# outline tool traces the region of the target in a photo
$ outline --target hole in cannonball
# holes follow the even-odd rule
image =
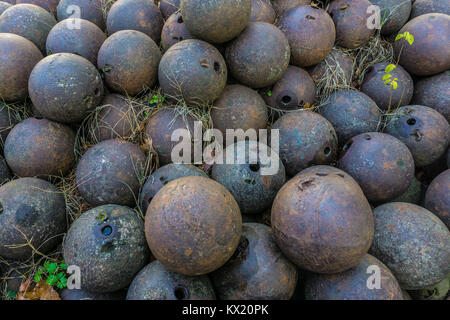
[[[314,17],[310,15],[306,15],[306,19],[311,20],[315,20],[315,18]]]
[[[182,22],[183,24],[183,19],[181,15],[177,20],[177,22],[181,24]]]
[[[214,64],[214,69],[216,72],[220,72],[221,71],[221,67],[219,62],[215,61]]]
[[[258,164],[250,164],[249,166],[250,170],[254,172],[258,172],[260,168],[260,165]]]
[[[183,300],[188,298],[188,289],[183,286],[179,285],[175,287],[174,292],[174,296],[179,300]]]
[[[353,142],[354,141],[350,141],[348,142],[343,146],[343,150],[345,151],[349,149],[351,146]]]
[[[319,172],[315,174],[318,176],[327,176],[328,174],[327,173]]]
[[[42,120],[44,118],[41,116],[35,116],[34,118],[38,120]]]
[[[285,105],[290,103],[292,100],[292,98],[290,96],[286,95],[284,96],[283,96],[281,100],[284,105],[285,103]]]
[[[369,140],[367,141],[371,140],[371,137],[368,133],[366,136],[365,134],[365,138],[364,136],[365,140]]]
[[[407,119],[407,124],[412,126],[413,125],[417,124],[416,123],[416,119],[412,118],[408,118],[410,119]]]
[[[324,152],[325,156],[329,156],[331,153],[331,148],[330,147],[326,147],[324,150]]]
[[[95,96],[99,96],[100,94],[100,89],[98,88],[97,87],[94,91]]]
[[[3,214],[3,207],[1,201],[0,204],[0,215]]]
[[[113,230],[112,226],[108,225],[107,225],[103,227],[102,226],[101,233],[105,236],[110,236],[112,234]]]

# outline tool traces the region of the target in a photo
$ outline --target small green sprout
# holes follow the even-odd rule
[[[398,34],[395,39],[395,41],[397,41],[403,38],[404,39],[411,45],[414,43],[414,36],[408,32],[407,31],[401,34]]]
[[[67,276],[66,274],[67,266],[63,260],[61,263],[46,261],[42,267],[38,269],[34,277],[34,281],[37,283],[43,280],[45,280],[47,284],[51,286],[55,286],[60,289],[66,288],[67,284]]]
[[[154,104],[163,103],[165,101],[165,97],[163,94],[160,98],[157,94],[155,94],[151,97],[153,98],[149,101],[150,104]]]
[[[267,94],[268,97],[271,97],[272,96],[272,92],[270,91],[268,91]]]
[[[393,77],[391,73],[396,67],[397,69],[396,65],[392,64],[389,64],[385,69],[386,74],[382,77],[382,79],[386,85],[388,85],[392,86],[393,89],[396,90],[398,86],[397,80],[399,79],[394,77]]]

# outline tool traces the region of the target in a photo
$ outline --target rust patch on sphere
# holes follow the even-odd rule
[[[450,196],[449,198],[450,190],[450,169],[448,169],[435,178],[432,182],[428,188],[426,193],[425,198],[424,206],[429,210],[438,216],[446,225],[450,230]]]
[[[163,27],[161,37],[161,45],[164,51],[168,50],[173,45],[184,40],[191,39],[195,38],[189,31],[184,23],[184,21],[181,15],[181,11],[173,14],[168,18]]]
[[[18,35],[5,33],[0,33],[0,98],[5,101],[9,102],[13,102],[26,99],[28,92],[28,79],[33,68],[43,57],[42,53],[39,50],[32,42]]]
[[[414,35],[414,42],[411,46],[404,39],[394,42],[394,51],[397,56],[401,53],[399,62],[409,73],[420,76],[431,76],[445,71],[450,69],[450,56],[448,53],[448,48],[450,44],[450,16],[445,14],[436,13],[433,13],[420,16],[409,21],[398,33],[408,32]]]
[[[43,176],[50,175],[54,176],[65,175],[72,167],[75,160],[74,148],[75,142],[75,134],[71,128],[65,125],[45,119],[28,118],[16,125],[11,131],[6,140],[4,150],[6,159],[10,167],[15,174],[21,177]]]
[[[350,139],[344,146],[339,161],[339,168],[347,172],[358,182],[365,194],[368,200],[372,202],[383,202],[388,201],[399,196],[407,190],[413,180],[414,174],[414,161],[410,151],[405,144],[396,138],[387,134],[375,132],[371,132],[358,135]]]
[[[159,7],[164,18],[167,19],[174,13],[180,10],[180,0],[162,0],[160,1],[159,2]]]
[[[311,0],[272,0],[273,6],[276,12],[279,17],[283,16],[285,13],[291,9],[300,5],[309,5],[311,4]]]
[[[118,31],[118,32],[107,38],[99,50],[98,59],[98,68],[103,72],[105,80],[109,88],[122,94],[136,95],[143,90],[154,85],[157,79],[158,66],[161,56],[159,48],[153,40],[142,32],[131,30]]]
[[[57,9],[57,14],[58,22],[68,18],[72,16],[72,10],[67,9],[72,5],[80,6],[80,18],[91,22],[97,25],[101,30],[105,30],[105,23],[102,8],[102,0],[60,0]]]
[[[146,238],[153,255],[169,270],[186,275],[200,275],[209,273],[221,267],[233,254],[238,245],[242,226],[242,219],[238,205],[231,194],[223,186],[211,179],[202,177],[183,177],[170,182],[159,191],[150,204],[147,210],[145,221]]]
[[[261,88],[269,86],[281,79],[289,64],[290,54],[289,44],[288,40],[285,36],[278,28],[271,24],[264,22],[251,22],[247,27],[238,37],[228,44],[225,55],[228,67],[232,76],[241,83],[253,88]]]
[[[190,39],[179,42],[166,51],[161,60],[158,74],[160,86],[165,94],[171,97],[182,99],[188,104],[197,105],[204,105],[212,102],[220,96],[226,84],[228,71],[227,66],[224,59],[218,50],[213,46],[201,40]]]
[[[348,179],[342,171],[335,169],[322,172],[311,170],[298,174],[284,185],[276,196],[272,209],[271,216],[272,226],[278,246],[288,258],[300,267],[318,273],[335,273],[342,272],[356,266],[368,251],[372,241],[374,229],[372,210],[360,187],[352,179]]]
[[[186,24],[191,33],[197,37],[206,41],[214,43],[223,43],[231,40],[240,34],[248,24],[251,12],[251,0],[181,0],[181,11]]]
[[[41,7],[55,16],[57,12],[57,8],[59,0],[16,0],[15,3],[18,4],[32,4]]]
[[[95,67],[86,59],[77,55],[69,53],[59,53],[48,56],[40,61],[35,67],[31,73],[28,85],[29,94],[34,106],[39,113],[49,119],[60,122],[67,123],[80,122],[99,104],[103,97],[104,92],[103,83],[99,73]]]
[[[274,9],[270,1],[268,0],[252,0],[251,16],[250,17],[249,22],[265,22],[273,24],[274,23],[276,18],[276,14]]]
[[[83,156],[78,164],[76,174],[76,180],[78,189],[82,197],[91,205],[114,204],[134,206],[138,195],[140,185],[139,180],[143,175],[143,171],[145,167],[145,155],[137,145],[118,139],[113,139],[100,142],[89,149]]]

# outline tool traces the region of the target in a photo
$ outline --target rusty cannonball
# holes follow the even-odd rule
[[[215,101],[214,106],[211,111],[211,120],[212,118],[214,128],[220,130],[225,138],[227,129],[241,129],[245,132],[249,129],[257,130],[266,128],[268,119],[268,111],[264,99],[255,91],[247,87],[240,85],[228,85],[223,92],[219,99]]]
[[[190,32],[187,28],[181,15],[181,12],[176,12],[169,17],[165,23],[162,30],[161,39],[161,45],[164,51],[168,50],[172,46],[177,43],[184,40],[191,39],[195,38]]]
[[[181,0],[181,9],[182,15],[188,28],[192,34],[201,39],[213,43],[223,43],[231,40],[240,34],[247,25],[251,14],[252,0]]]
[[[403,26],[408,20],[410,16],[413,1],[409,0],[370,0],[371,4],[380,7],[380,12],[381,34],[385,36],[389,35],[400,30]]]
[[[271,213],[271,222],[277,244],[287,258],[303,269],[318,273],[336,273],[345,271],[356,266],[367,252],[372,242],[374,229],[372,211],[370,206],[361,189],[352,178],[348,176],[339,169],[322,171],[312,170],[300,173],[290,180],[281,188],[274,201]]]
[[[334,161],[337,155],[338,143],[336,133],[331,123],[321,115],[310,111],[300,111],[286,114],[276,121],[271,129],[278,129],[280,138],[279,154],[288,175],[294,175],[300,171],[314,164],[328,164]]]
[[[57,12],[57,8],[59,0],[16,0],[15,3],[18,4],[32,4],[41,7],[55,16]]]
[[[318,64],[308,69],[308,71],[315,82],[319,83],[325,77],[332,75],[336,78],[341,82],[345,84],[351,84],[353,72],[353,58],[341,50],[333,49],[332,50],[325,59]]]
[[[315,6],[305,6],[301,5],[289,10],[279,21],[279,28],[284,32],[288,39],[291,50],[291,64],[301,67],[306,67],[314,65],[322,61],[332,51],[336,36],[336,30],[333,21],[327,12]]]
[[[250,17],[249,22],[259,22],[257,21],[265,22],[273,24],[275,21],[276,17],[276,13],[270,1],[271,0],[252,0],[251,14]]]
[[[414,174],[414,162],[413,157],[407,146],[402,142],[396,138],[387,134],[374,132],[360,134],[347,141],[343,148],[339,161],[339,168],[350,174],[359,184],[368,200],[375,203],[388,201],[399,196],[407,190],[413,180]]]
[[[450,15],[450,0],[415,0],[412,5],[412,9],[410,19],[414,18],[421,15],[431,13],[441,13],[445,14]]]
[[[208,176],[205,172],[198,168],[193,165],[187,164],[175,164],[171,163],[166,165],[159,168],[151,174],[142,188],[140,196],[140,205],[141,209],[144,214],[147,210],[148,206],[155,195],[168,183],[174,180],[182,177],[193,176],[202,176],[207,178]]]
[[[57,7],[57,17],[59,22],[70,17],[74,14],[73,6],[78,6],[80,9],[80,18],[91,22],[97,25],[101,30],[105,30],[105,20],[103,15],[102,4],[102,0],[60,0]]]
[[[446,225],[450,230],[450,196],[449,198],[450,190],[450,168],[436,177],[432,182],[428,188],[425,197],[424,206],[429,210],[439,217]]]
[[[439,112],[450,122],[450,71],[448,70],[444,72],[430,77],[419,79],[415,84],[414,93],[411,104],[427,106],[436,110]]]
[[[400,107],[393,116],[388,120],[385,132],[397,138],[407,145],[413,156],[416,167],[423,167],[431,164],[440,158],[445,155],[450,141],[450,126],[446,119],[437,111],[428,107],[416,105]]]
[[[6,140],[4,148],[5,157],[9,166],[16,175],[22,177],[45,176],[57,176],[64,175],[70,171],[74,165],[75,157],[74,149],[75,147],[75,133],[71,128],[65,125],[45,119],[39,118],[27,118],[16,125],[11,131]]]
[[[223,159],[223,163],[216,163],[213,167],[211,177],[228,189],[235,199],[239,206],[242,214],[260,214],[270,207],[277,193],[286,181],[286,176],[285,169],[278,156],[268,162],[263,161],[259,155],[260,152],[264,152],[261,147],[265,147],[255,141],[241,141],[230,145],[224,150]],[[230,151],[234,160],[231,164],[228,160]]]
[[[284,257],[274,240],[274,233],[272,229],[265,225],[257,223],[244,223],[242,227],[242,235],[237,250],[229,261],[222,267],[211,274],[211,278],[218,296],[222,300],[287,300],[291,298],[294,292],[297,282],[297,271],[296,266]]]
[[[168,49],[163,56],[159,65],[159,73],[158,71],[159,82],[163,92],[167,95],[174,98],[183,99],[186,103],[194,105],[203,105],[214,101],[220,96],[226,84],[228,71],[227,66],[224,59],[218,50],[213,46],[203,41],[194,39],[190,39],[179,42]]]
[[[203,275],[194,277],[184,275],[167,270],[159,261],[153,261],[141,270],[132,281],[128,290],[127,296],[127,300],[215,300],[216,296],[211,281],[207,275]]]
[[[2,210],[0,216],[0,254],[3,258],[15,260],[28,260],[33,254],[32,247],[45,254],[54,248],[62,240],[62,236],[66,229],[66,206],[63,192],[47,181],[36,178],[20,178],[9,182],[0,187],[0,202]],[[28,241],[32,245],[26,245]]]
[[[0,33],[11,33],[19,35],[31,41],[38,47],[41,52],[45,52],[45,45],[47,36],[51,29],[57,22],[53,15],[48,12],[44,9],[35,5],[29,4],[19,4],[11,7],[4,11],[0,18]]]
[[[429,211],[414,204],[402,203],[388,203],[378,207],[374,210],[375,232],[373,243],[369,252],[383,262],[394,274],[403,289],[412,290],[421,289],[436,284],[448,276],[450,271],[450,231],[441,220]]]
[[[367,0],[336,0],[331,3],[328,9],[328,12],[332,18],[336,27],[336,43],[341,46],[350,49],[358,48],[368,42],[371,37],[375,34],[376,30],[375,28],[372,29],[368,28],[368,21],[370,17],[370,12],[369,7],[372,6],[371,2]]]
[[[155,43],[159,43],[164,22],[161,12],[152,0],[119,0],[113,4],[109,10],[106,22],[107,30],[110,35],[122,30],[134,30],[142,32],[151,38]]]
[[[115,33],[112,36],[108,37],[101,47],[98,54],[98,67],[104,75],[105,81],[109,88],[122,94],[135,95],[147,88],[153,86],[157,80],[158,65],[161,58],[161,54],[158,46],[152,39],[140,31],[130,30],[123,30]]]
[[[115,292],[128,286],[139,271],[149,262],[149,250],[146,244],[143,221],[138,213],[127,207],[116,205],[108,204],[99,206],[85,212],[73,222],[63,242],[62,252],[66,265],[75,265],[80,268],[81,284],[84,290],[101,293]]]
[[[365,77],[360,90],[366,94],[375,101],[380,109],[387,111],[388,110],[392,111],[398,108],[409,104],[412,98],[414,89],[413,79],[411,77],[401,66],[397,66],[394,70],[390,72],[393,78],[397,78],[397,89],[393,90],[390,84],[385,84],[385,81],[382,79],[386,74],[385,68],[390,64],[386,63],[379,63],[369,68],[369,72],[365,76]]]
[[[13,102],[26,99],[28,92],[28,79],[33,68],[43,57],[42,53],[39,50],[32,42],[23,37],[14,34],[6,33],[0,33],[0,99],[7,102]]]
[[[30,75],[28,86],[29,94],[35,108],[42,116],[55,121],[67,123],[80,122],[99,104],[103,97],[104,91],[102,79],[97,69],[86,59],[80,56],[70,53],[59,53],[48,56],[37,63]]]
[[[243,32],[227,46],[225,55],[230,74],[238,81],[243,84],[253,88],[261,88],[269,86],[273,84],[281,78],[289,66],[290,52],[289,43],[287,38],[278,28],[271,24],[264,22],[251,22]]]
[[[242,227],[242,219],[238,205],[227,189],[212,179],[196,176],[177,179],[168,183],[155,196],[148,207],[145,219],[145,226],[147,242],[155,258],[161,262],[165,268],[171,271],[190,276],[207,274],[224,265],[233,254],[238,245]]]
[[[0,154],[0,185],[3,184],[13,178],[10,170],[5,159]]]
[[[339,143],[342,145],[351,138],[359,134],[367,132],[372,132],[376,131],[382,119],[382,115],[376,103],[369,97],[360,91],[350,90],[341,90],[331,94],[325,104],[319,108],[320,114],[324,116],[333,126],[335,128]]]
[[[448,53],[448,48],[450,45],[450,16],[445,14],[435,13],[431,13],[416,17],[408,22],[398,33],[403,33],[407,31],[414,36],[414,41],[411,46],[404,38],[394,42],[394,51],[397,57],[400,55],[399,62],[409,73],[419,76],[431,76],[445,71],[450,69],[450,56]]]
[[[307,300],[404,300],[402,290],[397,280],[390,270],[379,260],[367,253],[354,268],[337,274],[308,274],[306,278],[306,290],[305,295]],[[369,286],[367,284],[376,285],[371,283],[368,278],[375,272],[374,269],[380,277],[380,288]]]
[[[300,109],[306,106],[310,106],[314,103],[316,87],[312,78],[305,70],[291,65],[288,68],[281,79],[276,82],[271,90],[270,96],[265,95],[265,100],[272,108],[284,111]]]
[[[309,5],[311,4],[311,0],[272,0],[273,6],[278,16],[282,16],[289,10],[300,5]]]
[[[89,21],[81,19],[73,19],[73,24],[79,24],[80,28],[74,28],[65,21],[64,20],[56,24],[51,30],[47,38],[46,45],[47,55],[64,52],[71,53],[79,55],[89,60],[93,65],[97,65],[97,60],[98,52],[101,46],[106,39],[106,36],[101,29],[93,23]]]
[[[10,3],[2,1],[0,1],[0,15],[7,9],[12,6]]]
[[[173,109],[162,109],[151,116],[145,128],[145,132],[146,138],[158,155],[160,165],[164,165],[172,162],[172,152],[174,147],[183,139],[192,140],[194,135],[194,118],[188,115],[186,117],[179,114]],[[172,142],[172,134],[179,129],[186,129],[190,136],[188,137],[178,138],[180,139]],[[192,159],[191,154],[187,159]]]
[[[145,164],[145,155],[138,146],[129,142],[118,139],[109,139],[101,142],[93,146],[83,155],[78,164],[76,172],[76,180],[78,189],[82,197],[90,204],[94,206],[105,204],[114,204],[131,206],[135,205],[140,186],[139,180],[144,176]]]
[[[162,14],[165,19],[167,19],[174,13],[180,10],[180,0],[160,0],[159,3],[159,7]]]

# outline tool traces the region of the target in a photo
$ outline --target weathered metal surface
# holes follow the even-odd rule
[[[273,24],[275,21],[276,17],[276,13],[270,1],[268,0],[252,0],[251,14],[250,17],[249,22],[259,22],[259,21]]]
[[[174,13],[180,10],[180,0],[163,0],[159,1],[159,7],[163,16],[166,20]]]
[[[86,59],[77,55],[69,53],[59,53],[48,56],[40,61],[31,72],[28,84],[29,94],[35,108],[42,116],[55,121],[66,123],[80,122],[101,102],[104,92],[103,83],[100,75],[96,68]]]
[[[431,13],[440,13],[450,15],[450,0],[415,0],[413,2],[411,14],[410,19],[414,18],[421,15]]]
[[[282,16],[289,10],[297,6],[302,5],[309,5],[311,4],[311,0],[273,0],[272,2],[275,10],[278,16]]]
[[[414,177],[408,189],[402,194],[398,197],[392,200],[392,202],[404,202],[419,205],[423,202],[422,201],[424,194],[423,186],[421,182],[415,177]]]
[[[318,64],[308,69],[308,71],[315,82],[319,82],[324,76],[329,69],[329,72],[340,81],[351,85],[352,80],[353,70],[353,58],[349,55],[340,50],[332,49],[325,59]]]
[[[445,118],[440,113],[433,109],[428,107],[416,105],[410,105],[398,109],[395,114],[388,119],[385,132],[397,138],[407,145],[413,156],[416,167],[423,167],[431,164],[437,160],[445,154],[449,145],[450,139],[450,126]]]
[[[146,243],[144,229],[144,224],[140,216],[130,208],[117,205],[103,205],[84,212],[71,226],[64,240],[62,252],[67,265],[75,265],[80,268],[81,284],[84,290],[101,293],[115,292],[128,286],[136,274],[140,270],[149,262],[149,250]]]
[[[77,187],[81,195],[86,201],[92,205],[113,204],[126,205],[132,207],[136,204],[140,185],[139,180],[143,178],[145,166],[145,155],[138,146],[126,141],[117,139],[112,139],[100,142],[89,149],[80,160],[77,167],[76,176]]]
[[[0,15],[7,9],[12,6],[11,5],[11,4],[7,2],[1,1],[0,2]]]
[[[74,165],[75,157],[74,149],[75,147],[75,132],[69,127],[59,123],[40,118],[27,118],[19,123],[12,129],[5,142],[4,150],[5,158],[13,172],[18,176],[22,177],[45,176],[49,175],[58,176],[68,173]]]
[[[189,31],[184,23],[183,19],[181,15],[181,11],[173,14],[168,18],[163,27],[161,37],[161,45],[164,51],[168,50],[172,46],[177,43],[184,40],[191,39],[195,38]]]
[[[286,183],[276,196],[272,209],[271,221],[277,244],[284,254],[299,267],[318,273],[338,273],[355,267],[366,254],[372,242],[374,229],[374,225],[371,207],[359,186],[341,170],[335,169],[329,170],[315,169],[300,173]]]
[[[429,210],[438,216],[446,225],[450,230],[450,196],[449,198],[450,190],[450,168],[436,177],[432,182],[428,188],[425,197],[424,206]]]
[[[128,290],[127,296],[127,300],[215,300],[215,293],[211,282],[207,275],[194,277],[182,275],[168,270],[158,261],[153,261],[138,273],[132,282]]]
[[[390,203],[379,206],[374,210],[375,228],[375,234],[370,253],[386,264],[393,273],[403,288],[409,290],[418,290],[436,284],[448,276],[450,271],[450,232],[441,220],[429,211],[416,205],[405,203]]]
[[[91,22],[97,25],[101,30],[105,30],[105,20],[103,15],[102,4],[102,0],[60,0],[57,7],[57,17],[59,22],[70,17],[73,15],[73,11],[69,7],[74,5],[80,7],[80,18]]]
[[[58,3],[59,3],[59,0],[16,0],[14,4],[32,4],[41,7],[55,16],[56,16]]]
[[[20,178],[7,183],[0,187],[0,202],[1,206],[0,223],[1,228],[0,237],[0,254],[3,258],[15,260],[27,260],[32,256],[33,252],[32,248],[38,248],[39,252],[46,254],[62,241],[62,236],[66,229],[66,216],[65,211],[66,207],[63,193],[50,183],[44,180],[36,178]],[[31,245],[25,245],[29,242]]]
[[[410,16],[412,5],[412,0],[370,0],[370,3],[379,7],[380,9],[381,34],[385,36],[392,34],[395,32],[399,31],[408,20]]]
[[[159,191],[150,204],[147,210],[145,221],[146,236],[148,244],[153,254],[167,269],[181,274],[193,276],[207,274],[221,267],[233,254],[238,245],[242,226],[242,219],[238,205],[226,188],[210,178],[198,177],[183,177],[170,182]]]

